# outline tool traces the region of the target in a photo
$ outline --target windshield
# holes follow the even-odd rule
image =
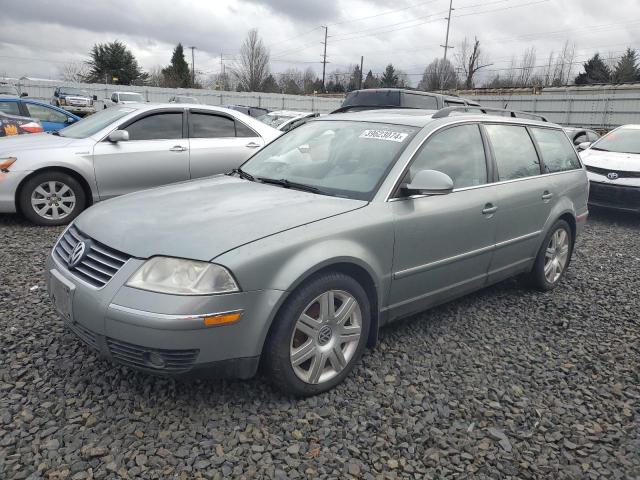
[[[289,115],[271,114],[266,114],[261,116],[257,117],[257,119],[270,126],[276,128],[290,120],[297,117]]]
[[[122,93],[119,96],[120,101],[141,102],[144,102],[142,95],[137,93]]]
[[[106,109],[85,118],[63,129],[58,132],[60,136],[79,139],[91,136],[108,126],[119,119],[136,110],[132,108],[121,108],[115,107]]]
[[[320,193],[356,199],[370,200],[392,166],[418,130],[414,127],[370,122],[338,121],[314,121],[301,126],[279,138],[254,155],[251,159],[242,166],[242,170],[259,180],[263,178],[269,180],[283,180],[316,188]]]
[[[0,86],[0,94],[9,95],[18,95],[18,92],[16,88],[11,86],[1,85]]]
[[[620,153],[640,154],[640,129],[630,128],[619,128],[606,135],[596,142],[592,148],[596,150],[606,151]]]
[[[90,97],[90,94],[87,92],[79,89],[71,88],[64,88],[59,91],[63,95],[76,95],[86,97]]]

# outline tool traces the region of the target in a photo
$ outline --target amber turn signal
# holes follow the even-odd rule
[[[9,168],[17,159],[18,158],[12,157],[7,157],[3,158],[0,158],[0,170],[5,170]]]
[[[208,327],[209,326],[214,326],[225,325],[233,323],[239,320],[241,316],[241,312],[232,312],[221,314],[208,316],[204,317],[204,325]]]

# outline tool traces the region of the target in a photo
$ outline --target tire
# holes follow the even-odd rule
[[[366,346],[371,322],[370,304],[366,292],[355,279],[340,273],[327,273],[313,277],[293,292],[275,319],[264,349],[264,370],[272,383],[283,392],[302,397],[315,395],[329,390],[342,382],[359,360]],[[323,315],[332,301],[336,315]]]
[[[558,220],[552,227],[547,234],[538,253],[532,270],[525,278],[527,284],[541,291],[548,291],[553,289],[557,286],[564,276],[569,266],[574,246],[574,240],[572,230],[569,225],[565,220]],[[549,264],[553,263],[554,267]]]
[[[67,173],[53,171],[40,173],[32,177],[21,187],[18,197],[19,206],[23,215],[35,224],[46,226],[64,225],[70,223],[86,207],[86,198],[85,191],[77,180]],[[53,192],[54,196],[49,195]]]

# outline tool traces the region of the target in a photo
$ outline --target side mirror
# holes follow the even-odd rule
[[[410,183],[405,186],[404,189],[411,194],[434,195],[445,195],[451,193],[454,187],[453,181],[447,174],[434,170],[421,170],[416,173]]]
[[[21,98],[29,96],[28,95],[28,93],[26,92],[22,92],[20,95]]]
[[[581,151],[584,150],[588,149],[592,144],[592,142],[583,142],[579,144],[578,143],[577,149]]]
[[[74,118],[70,117],[68,117],[66,121],[67,124],[70,124],[75,123],[76,120]]]
[[[58,91],[54,91],[54,97],[58,97],[59,95]]]
[[[96,101],[98,100],[98,96],[97,95],[93,95],[92,98],[95,102]]]
[[[128,131],[124,130],[116,130],[112,132],[111,132],[108,137],[107,137],[110,142],[115,143],[123,141],[129,141],[129,135]]]

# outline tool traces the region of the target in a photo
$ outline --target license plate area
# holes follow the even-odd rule
[[[73,319],[73,298],[75,291],[75,285],[63,277],[57,270],[54,269],[50,271],[49,291],[49,295],[53,303],[55,308],[62,318],[67,323],[72,323]]]

